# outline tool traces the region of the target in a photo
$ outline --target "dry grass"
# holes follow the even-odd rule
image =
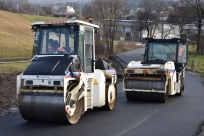
[[[121,53],[121,52],[125,52],[129,51],[134,50],[137,48],[135,42],[118,42],[117,45],[114,46],[114,54]]]
[[[24,58],[31,57],[32,52],[33,40],[34,34],[31,30],[31,22],[41,21],[56,20],[63,20],[62,18],[58,18],[41,16],[32,15],[13,13],[0,10],[0,57],[0,61],[2,58],[5,59]]]
[[[26,58],[27,55],[31,56],[32,47],[34,34],[30,29],[31,29],[30,24],[31,23],[20,18],[9,12],[4,11],[0,10],[0,34],[0,54],[1,58],[5,59],[12,58]]]

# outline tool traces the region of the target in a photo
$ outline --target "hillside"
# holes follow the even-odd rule
[[[13,58],[25,58],[28,54],[30,57],[31,53],[33,40],[34,33],[31,31],[30,22],[24,20],[18,17],[12,13],[0,10],[0,52],[0,56],[4,58],[2,59]]]
[[[62,18],[58,18],[41,16],[24,14],[13,13],[0,10],[0,57],[0,62],[2,58],[5,59],[25,58],[27,58],[27,55],[30,59],[32,52],[33,40],[34,34],[31,30],[31,26],[30,25],[31,23],[36,21],[59,20],[59,19],[62,20]]]
[[[26,58],[27,54],[30,58],[31,56],[32,48],[33,44],[33,40],[34,34],[31,30],[31,25],[30,27],[31,22],[37,21],[48,20],[55,20],[59,18],[47,17],[32,15],[20,14],[8,12],[0,10],[0,57],[3,57],[3,59]],[[16,97],[16,75],[20,74],[20,72],[24,70],[29,64],[30,63],[13,63],[11,64],[0,64],[0,88],[1,86],[0,93],[0,117],[4,114],[3,110],[8,109],[12,107],[17,107],[18,103]],[[1,62],[1,58],[0,59]]]

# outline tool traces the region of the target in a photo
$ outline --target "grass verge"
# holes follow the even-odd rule
[[[17,62],[19,63],[14,63],[2,64],[1,62],[0,67],[0,74],[7,74],[18,73],[23,71],[27,68],[30,63],[31,62]]]
[[[204,55],[188,55],[188,63],[186,67],[187,69],[191,69],[192,70],[203,74],[204,76]],[[196,65],[195,63],[196,68],[195,66],[193,70],[192,68],[192,63],[194,59],[194,63],[196,59],[197,61]]]

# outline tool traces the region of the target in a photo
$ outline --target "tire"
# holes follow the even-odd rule
[[[163,103],[167,103],[168,101],[168,92],[167,92],[161,95],[161,102]]]
[[[181,82],[180,93],[179,91],[178,96],[182,96],[184,91],[185,86],[184,85],[184,81],[182,77]]]
[[[116,84],[111,86],[109,85],[111,84],[106,84],[105,95],[105,104],[104,109],[107,110],[113,110],[116,104],[117,98],[117,85]],[[114,95],[114,94],[110,93],[109,95],[109,87],[111,89],[112,88],[114,92],[112,92],[116,94],[115,95],[115,99],[111,102],[109,102],[109,97],[113,97],[110,95]]]
[[[179,96],[182,96],[183,94],[184,89],[184,85],[181,85],[180,90],[180,92],[175,95]]]
[[[182,96],[184,91],[184,86],[185,88],[184,83],[184,78],[179,79],[181,80],[181,83],[180,92],[175,95],[179,96]]]
[[[167,85],[166,90],[167,90],[165,94],[163,94],[164,96],[163,96],[163,100],[162,101],[163,103],[167,103],[168,101],[169,84]],[[170,83],[170,82],[169,82]]]
[[[166,93],[161,93],[155,94],[158,96],[157,99],[159,102],[166,103],[168,102],[168,95],[169,89],[169,85],[167,85],[167,89]]]
[[[76,124],[79,120],[83,112],[84,106],[84,97],[82,98],[81,99],[77,101],[76,106],[76,108],[74,114],[71,116],[67,115],[67,119],[69,124]]]

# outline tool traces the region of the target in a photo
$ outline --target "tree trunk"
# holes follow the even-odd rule
[[[183,25],[180,25],[180,38],[183,32]]]
[[[201,48],[201,44],[200,46],[201,42],[200,43],[201,39],[201,31],[202,27],[201,23],[199,23],[198,28],[197,42],[197,47],[196,52],[199,53]]]

